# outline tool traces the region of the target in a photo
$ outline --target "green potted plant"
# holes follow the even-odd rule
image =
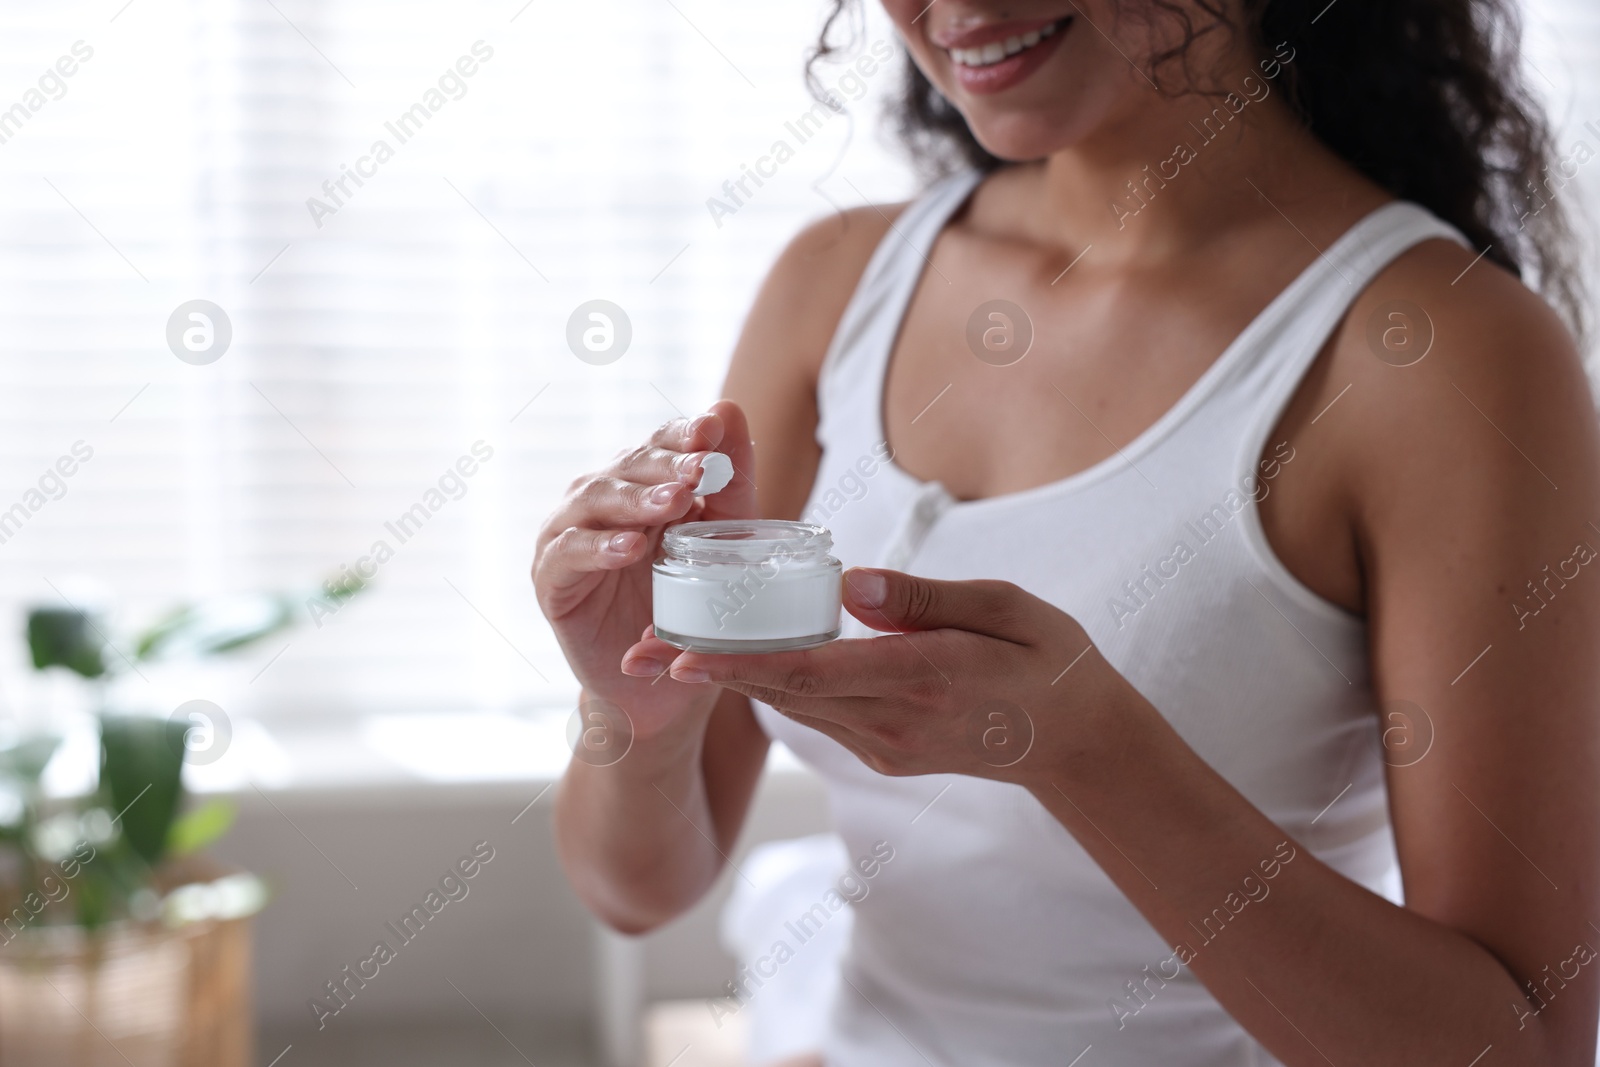
[[[248,920],[267,900],[263,883],[246,872],[225,870],[202,852],[231,826],[235,809],[225,800],[194,801],[185,794],[181,775],[199,726],[181,709],[171,715],[137,713],[108,707],[112,681],[144,664],[173,659],[192,661],[245,649],[299,621],[302,597],[263,594],[182,606],[124,642],[112,642],[105,618],[77,608],[37,608],[28,614],[27,637],[35,669],[69,671],[95,687],[100,754],[98,782],[81,796],[51,797],[42,782],[63,738],[51,730],[0,736],[0,1067],[49,1063],[85,1067],[133,1062],[142,1067],[245,1067],[253,1057]],[[360,590],[360,582],[327,583],[317,599],[337,605]]]

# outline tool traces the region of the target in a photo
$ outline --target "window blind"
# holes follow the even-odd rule
[[[0,351],[0,706],[40,715],[72,687],[31,675],[20,635],[26,605],[101,598],[131,625],[180,600],[239,591],[311,587],[349,567],[374,572],[362,595],[227,666],[167,671],[146,667],[119,686],[125,700],[158,708],[209,698],[232,714],[269,716],[523,708],[570,703],[577,689],[533,600],[528,574],[534,533],[569,481],[680,412],[694,414],[714,398],[742,317],[767,266],[798,227],[842,204],[902,198],[915,188],[907,167],[872,134],[874,104],[894,78],[887,70],[845,85],[850,116],[825,112],[787,161],[756,185],[745,176],[813,103],[802,83],[802,58],[820,23],[818,3],[749,6],[726,0],[608,0],[579,6],[480,0],[119,0],[10,7],[0,39]],[[566,343],[569,316],[593,299],[619,305],[632,328],[628,350],[612,362],[579,359]],[[707,206],[741,182],[746,192],[731,215]],[[221,335],[232,332],[221,358],[183,348]],[[222,309],[190,319],[192,300]]]
[[[177,601],[241,590],[305,588],[348,567],[373,569],[372,586],[357,599],[230,665],[129,677],[125,699],[161,709],[203,697],[234,713],[268,716],[528,708],[569,704],[577,688],[534,604],[527,575],[534,533],[568,481],[677,413],[695,413],[713,398],[738,327],[765,268],[799,226],[839,205],[909,196],[916,182],[875,131],[876,107],[898,74],[824,65],[819,74],[849,104],[846,116],[818,109],[801,84],[801,56],[818,29],[820,2],[743,5],[730,0],[599,0],[582,6],[483,0],[69,0],[6,9],[0,49],[0,634],[0,714],[38,715],[70,699],[71,685],[31,674],[20,635],[26,605],[102,599],[133,624]],[[1530,70],[1570,147],[1600,115],[1600,13],[1580,0],[1536,0],[1528,9]],[[581,359],[567,345],[568,318],[596,299],[622,307],[632,330],[628,350],[613,362]],[[167,335],[217,338],[226,323],[227,351],[176,355]],[[1573,182],[1575,198],[1592,201],[1600,171],[1590,165]],[[860,37],[864,52],[890,35],[875,10]],[[225,318],[190,319],[191,301],[214,303]]]

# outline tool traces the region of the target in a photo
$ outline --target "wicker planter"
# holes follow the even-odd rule
[[[194,921],[115,924],[92,936],[73,926],[33,927],[0,948],[0,1067],[205,1067],[250,1067],[254,1058],[249,914],[228,918],[207,917]]]

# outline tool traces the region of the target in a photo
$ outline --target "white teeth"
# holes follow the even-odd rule
[[[1010,37],[1003,42],[992,42],[980,47],[948,49],[949,54],[955,63],[968,67],[980,67],[992,65],[1037,45],[1040,41],[1053,35],[1061,27],[1062,22],[1055,22],[1023,35]]]

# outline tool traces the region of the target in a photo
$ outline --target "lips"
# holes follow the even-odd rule
[[[956,81],[966,91],[977,94],[996,93],[1022,82],[1055,51],[1075,19],[1068,17],[1054,20],[1004,24],[977,28],[936,41],[949,56]]]

